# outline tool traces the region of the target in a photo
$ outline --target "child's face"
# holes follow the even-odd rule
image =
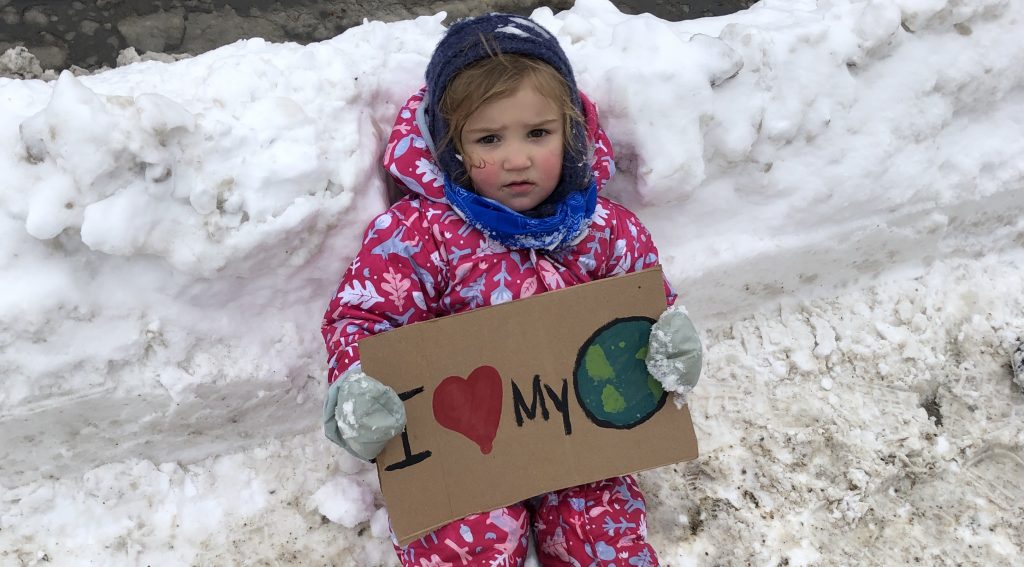
[[[563,116],[556,104],[539,93],[528,78],[509,96],[483,105],[469,117],[462,131],[461,142],[465,154],[463,158],[475,191],[479,194],[501,203],[518,212],[533,209],[548,197],[558,184],[562,166],[564,137]]]

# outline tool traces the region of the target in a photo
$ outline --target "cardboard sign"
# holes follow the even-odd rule
[[[696,458],[697,443],[687,407],[677,408],[655,380],[648,375],[644,361],[651,326],[665,308],[661,269],[654,269],[593,282],[508,303],[398,328],[360,341],[361,362],[366,373],[393,387],[405,402],[408,420],[405,433],[391,441],[377,459],[381,486],[395,534],[402,546],[455,519],[506,506],[542,493]]]

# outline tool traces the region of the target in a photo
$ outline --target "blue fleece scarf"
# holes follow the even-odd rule
[[[470,225],[509,249],[520,249],[531,248],[552,251],[573,243],[588,227],[596,208],[597,196],[597,183],[593,181],[585,191],[574,191],[560,201],[552,215],[538,218],[529,217],[513,210],[500,203],[468,190],[453,182],[445,175],[445,194],[448,201]]]

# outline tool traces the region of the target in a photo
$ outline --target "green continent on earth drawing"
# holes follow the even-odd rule
[[[575,390],[577,398],[584,412],[591,421],[601,427],[621,429],[630,429],[646,421],[662,407],[667,397],[666,393],[658,382],[648,373],[645,362],[650,334],[654,320],[643,317],[630,317],[615,320],[599,328],[582,346],[577,357],[574,373]]]

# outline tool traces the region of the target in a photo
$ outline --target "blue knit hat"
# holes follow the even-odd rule
[[[531,19],[513,14],[494,13],[461,20],[453,24],[436,47],[426,70],[427,100],[427,120],[431,137],[437,141],[444,140],[448,131],[448,124],[438,109],[445,90],[453,77],[472,63],[492,56],[494,49],[503,54],[515,54],[532,57],[549,64],[566,80],[572,104],[582,116],[584,111],[572,69],[568,59],[555,37],[547,30]],[[539,208],[559,202],[571,192],[586,190],[590,182],[590,170],[585,129],[582,124],[573,123],[571,132],[564,133],[571,141],[568,147],[574,151],[564,151],[562,170],[558,186]],[[453,145],[449,144],[443,148],[437,148],[436,160],[443,172],[453,180],[463,179],[467,175],[463,163],[458,159]]]

